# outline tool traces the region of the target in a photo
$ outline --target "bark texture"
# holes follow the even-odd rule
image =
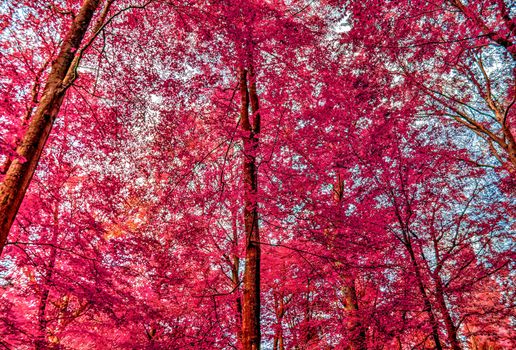
[[[273,350],[285,350],[283,331],[283,324],[282,326],[284,316],[286,311],[285,306],[285,301],[283,295],[274,294],[274,302],[275,310],[277,325],[274,336],[273,345]]]
[[[43,149],[62,104],[65,94],[69,85],[64,83],[70,70],[74,70],[72,64],[90,23],[94,13],[99,6],[100,0],[85,0],[79,12],[75,18],[61,46],[59,54],[53,64],[39,103],[26,132],[17,148],[17,159],[13,160],[6,172],[4,180],[0,186],[0,255],[7,241],[7,237],[39,161]]]
[[[246,239],[245,268],[243,279],[242,324],[242,346],[244,350],[259,350],[261,341],[260,324],[260,263],[261,255],[258,219],[257,194],[258,189],[256,155],[258,144],[257,134],[260,130],[260,120],[258,99],[254,73],[252,67],[248,71],[240,67],[239,74],[241,101],[240,121],[244,148],[243,178],[244,182],[244,222]],[[251,106],[251,115],[248,113]]]

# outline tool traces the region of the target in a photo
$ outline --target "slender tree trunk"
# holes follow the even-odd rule
[[[432,330],[432,336],[437,350],[442,350],[443,348],[440,340],[439,333],[438,324],[433,312],[432,305],[428,296],[425,289],[419,267],[417,263],[416,258],[409,239],[408,235],[404,235],[406,240],[405,245],[409,253],[416,277],[419,290],[423,299],[425,310],[429,318]]]
[[[282,295],[276,295],[275,293],[274,297],[275,313],[276,315],[277,327],[274,335],[273,350],[285,350],[284,343],[283,332],[283,328],[282,323],[285,312],[285,303]]]
[[[237,315],[236,325],[237,331],[237,342],[238,344],[242,344],[242,299],[240,295],[238,295],[236,299],[236,309]],[[233,277],[233,281],[234,287],[235,288],[237,289],[236,293],[240,294],[239,287],[240,281],[238,278],[238,271],[234,272],[232,272],[233,276],[236,275],[236,279]],[[236,263],[239,263],[239,259],[240,258],[236,257]]]
[[[462,350],[459,342],[457,336],[457,328],[454,324],[447,306],[445,300],[443,288],[442,281],[439,275],[435,275],[434,278],[436,285],[436,296],[441,312],[443,316],[448,336],[448,340],[450,344],[452,350]]]
[[[435,285],[435,293],[438,306],[443,317],[446,328],[449,343],[452,350],[461,350],[461,346],[457,336],[457,328],[454,323],[447,305],[446,304],[444,288],[440,274],[443,266],[441,256],[439,245],[439,239],[432,229],[431,233],[433,244],[434,256],[437,266],[431,275]]]
[[[345,308],[348,314],[350,320],[347,324],[347,328],[351,336],[349,350],[367,350],[366,341],[366,333],[361,321],[357,316],[359,308],[357,294],[356,295],[355,279],[346,277],[344,279],[344,285],[342,289],[345,297]],[[334,199],[337,205],[342,201],[344,193],[344,181],[340,174],[337,177],[334,189]]]
[[[39,161],[42,151],[50,133],[53,124],[58,114],[66,92],[69,85],[63,83],[69,71],[96,9],[99,5],[100,0],[85,0],[79,12],[75,18],[61,46],[59,54],[54,62],[39,103],[30,124],[17,149],[18,159],[14,159],[6,172],[4,180],[0,186],[0,255],[7,240],[8,234]]]
[[[312,313],[311,293],[310,288],[311,280],[312,279],[308,278],[307,283],[307,288],[304,317],[304,321],[306,325],[305,331],[303,335],[303,342],[304,348],[310,347],[310,342],[317,337],[317,330],[311,325],[312,317],[313,311]]]
[[[349,278],[346,282],[346,286],[343,288],[345,295],[346,306],[345,307],[350,317],[347,327],[351,336],[349,350],[367,350],[366,341],[366,333],[361,321],[358,317],[358,312],[359,308],[354,279]]]
[[[38,310],[38,322],[39,334],[35,344],[35,350],[44,350],[49,348],[47,340],[47,325],[46,310],[50,293],[50,288],[52,281],[55,263],[57,256],[57,250],[56,246],[58,241],[59,229],[59,207],[56,205],[53,216],[54,223],[53,224],[53,233],[51,243],[52,245],[47,269],[45,274],[44,287],[40,300],[40,304]]]
[[[251,67],[249,71],[250,79],[250,85],[247,78],[248,72],[242,67],[239,72],[241,99],[240,121],[244,148],[244,164],[243,168],[244,190],[244,222],[246,239],[245,246],[245,269],[243,279],[242,330],[242,346],[244,350],[259,350],[261,341],[260,324],[260,261],[261,255],[257,203],[257,175],[256,154],[258,146],[258,140],[256,136],[260,131],[260,119],[254,72]],[[249,105],[251,105],[252,119],[249,114]]]
[[[240,294],[240,280],[239,273],[240,259],[237,253],[238,245],[238,229],[237,214],[236,210],[231,214],[233,215],[232,222],[232,230],[233,235],[232,239],[233,249],[233,253],[231,259],[231,271],[232,275],[231,277],[234,289],[237,294],[236,303],[236,328],[237,344],[240,349],[242,342],[242,300]]]

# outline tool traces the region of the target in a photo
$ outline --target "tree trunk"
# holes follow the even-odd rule
[[[408,235],[405,235],[405,245],[409,253],[416,277],[419,290],[423,299],[425,310],[429,318],[432,330],[432,336],[437,350],[443,350],[439,335],[438,324],[433,312],[432,306],[429,298],[425,290],[425,289],[419,267],[417,263],[416,258],[409,239]]]
[[[35,350],[44,350],[50,348],[47,339],[47,325],[46,310],[50,293],[50,289],[57,255],[57,246],[59,231],[59,208],[56,204],[53,215],[53,234],[51,242],[51,250],[47,269],[45,275],[43,285],[44,288],[41,294],[40,303],[38,310],[38,320],[39,334],[35,343]]]
[[[446,327],[449,342],[452,350],[462,350],[459,342],[457,336],[457,328],[454,324],[447,306],[445,300],[443,288],[442,281],[439,275],[436,275],[434,278],[436,285],[436,297],[442,314],[444,318],[444,322]]]
[[[344,285],[342,289],[345,297],[345,307],[349,320],[346,327],[351,336],[348,350],[367,350],[366,341],[366,333],[361,321],[357,316],[359,308],[357,294],[356,295],[355,279],[348,277],[344,277]],[[337,175],[334,190],[334,199],[337,205],[342,201],[344,193],[344,181],[341,175]]]
[[[359,309],[358,302],[355,285],[355,281],[351,278],[346,281],[346,285],[343,289],[345,294],[346,308],[350,317],[350,320],[347,325],[348,330],[351,335],[350,344],[349,350],[367,350],[366,341],[366,335],[365,330],[357,314]]]
[[[256,154],[258,146],[258,139],[256,135],[260,130],[260,120],[254,73],[251,66],[250,71],[250,85],[247,80],[247,70],[240,68],[239,74],[241,98],[240,124],[241,124],[244,149],[243,177],[244,181],[244,222],[246,239],[245,246],[245,268],[243,280],[242,325],[242,346],[244,350],[259,350],[261,341],[260,324],[260,259],[261,255],[257,204],[257,177]],[[249,115],[249,105],[251,104],[252,120]]]
[[[233,285],[234,290],[237,295],[236,302],[236,318],[235,323],[237,342],[237,348],[240,348],[242,343],[242,300],[240,294],[240,286],[241,282],[240,280],[239,273],[240,259],[237,252],[238,248],[238,242],[237,213],[235,209],[232,214],[232,230],[233,238],[232,236],[233,251],[230,262],[231,266],[231,278]]]
[[[18,158],[13,160],[6,172],[4,180],[0,186],[0,255],[5,245],[9,232],[39,161],[42,151],[50,133],[53,123],[59,113],[68,85],[63,83],[69,71],[96,9],[101,0],[85,0],[79,12],[75,18],[61,46],[59,54],[54,62],[38,106],[26,132],[17,148]]]
[[[274,301],[275,311],[277,326],[275,330],[273,345],[273,350],[285,350],[284,344],[283,329],[282,323],[285,312],[285,304],[283,295],[274,294]]]
[[[311,323],[313,314],[311,299],[311,278],[307,278],[307,288],[304,315],[304,322],[306,326],[302,335],[302,339],[303,349],[310,348],[311,346],[312,340],[316,339],[318,334],[316,330]]]

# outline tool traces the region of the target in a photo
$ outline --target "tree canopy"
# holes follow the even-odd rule
[[[516,348],[515,260],[516,204],[516,6],[512,0],[365,1],[349,0],[1,0],[0,11],[0,349],[120,349],[367,350],[396,349],[507,350]]]

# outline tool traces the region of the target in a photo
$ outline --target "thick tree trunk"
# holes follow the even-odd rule
[[[53,123],[58,114],[68,86],[63,83],[69,71],[96,9],[101,0],[85,0],[79,12],[73,21],[70,29],[61,46],[59,54],[54,62],[41,98],[30,124],[17,149],[18,159],[14,159],[6,172],[4,180],[0,186],[0,255],[7,240],[8,234],[39,161],[42,151],[50,133]]]
[[[244,148],[244,164],[243,168],[244,190],[244,222],[246,239],[245,266],[243,281],[242,324],[242,346],[244,350],[259,350],[261,341],[260,324],[260,260],[261,256],[257,203],[257,175],[256,154],[258,146],[258,139],[256,135],[260,129],[260,120],[254,73],[250,68],[250,84],[248,84],[247,71],[242,67],[239,72],[241,103],[240,119]],[[251,103],[252,121],[249,115],[249,107]]]

